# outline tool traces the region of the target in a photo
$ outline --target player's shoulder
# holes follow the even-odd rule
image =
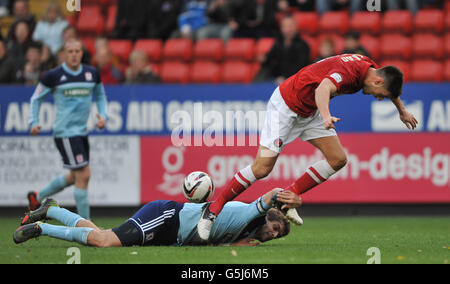
[[[52,88],[50,87],[54,87],[58,82],[57,79],[63,75],[64,73],[62,66],[58,66],[45,72],[42,77],[41,79],[41,83],[46,86]]]
[[[92,80],[96,82],[100,82],[101,80],[100,73],[97,68],[91,65],[86,64],[82,64],[83,70],[83,72],[88,75],[85,75],[85,77],[91,77],[92,75]]]

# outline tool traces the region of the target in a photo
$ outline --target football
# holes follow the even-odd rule
[[[190,202],[197,203],[202,203],[206,202],[210,200],[214,194],[214,184],[210,176],[203,172],[197,171],[191,173],[185,177],[183,184],[183,192],[185,196]]]

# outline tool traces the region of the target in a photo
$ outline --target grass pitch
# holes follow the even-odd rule
[[[305,224],[301,227],[292,227],[291,234],[284,238],[265,243],[255,247],[148,247],[110,248],[102,249],[84,246],[42,236],[37,240],[32,240],[17,246],[12,240],[12,234],[19,225],[19,219],[0,218],[0,263],[16,264],[25,263],[50,263],[65,264],[72,256],[67,249],[77,246],[80,250],[80,260],[82,264],[105,263],[206,264],[289,264],[312,263],[316,264],[343,263],[365,264],[373,255],[368,253],[369,248],[375,247],[379,249],[381,264],[393,264],[432,263],[441,264],[448,263],[450,259],[450,217],[351,217],[321,218],[305,218]],[[93,218],[94,223],[104,228],[114,227],[122,223],[124,218]]]

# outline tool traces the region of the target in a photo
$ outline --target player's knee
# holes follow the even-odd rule
[[[337,171],[343,168],[347,163],[347,158],[345,154],[341,155],[339,155],[328,161],[330,165],[333,169]]]
[[[268,166],[257,166],[253,168],[252,169],[253,173],[256,179],[258,179],[258,180],[266,177],[270,174],[273,168],[274,167]]]

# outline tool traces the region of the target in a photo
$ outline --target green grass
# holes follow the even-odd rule
[[[450,259],[450,217],[354,217],[350,218],[306,218],[304,227],[293,227],[290,236],[253,247],[150,247],[110,248],[102,249],[84,246],[42,236],[37,240],[31,240],[20,245],[15,245],[12,240],[12,234],[18,226],[18,219],[0,218],[0,263],[66,263],[69,258],[66,251],[71,247],[79,247],[81,252],[81,263],[162,263],[191,264],[195,263],[218,264],[235,264],[324,263],[349,263],[364,264],[370,259],[366,251],[372,247],[378,247],[381,253],[381,263],[407,264],[412,263],[448,263]],[[99,218],[94,220],[100,227],[109,228],[119,224],[125,219]]]

